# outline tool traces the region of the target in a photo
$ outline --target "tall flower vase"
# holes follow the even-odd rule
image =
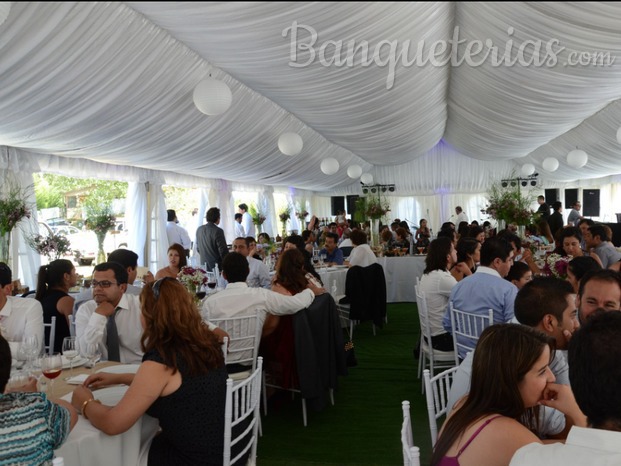
[[[497,224],[497,233],[505,229],[506,229],[506,224],[505,220],[501,219],[498,219]]]
[[[283,241],[286,236],[287,236],[286,232],[287,228],[287,221],[285,221],[284,223],[283,221],[282,237]]]
[[[11,267],[10,258],[10,243],[11,235],[10,231],[5,233],[0,233],[0,261],[5,263]]]
[[[518,225],[517,228],[517,233],[520,238],[523,239],[525,238],[525,225]]]
[[[256,226],[257,236],[262,233],[262,224],[256,224]]]
[[[98,246],[98,250],[96,262],[98,264],[108,261],[106,255],[104,251],[104,242],[107,231],[102,233],[97,233]]]
[[[379,247],[380,242],[379,231],[380,219],[370,219],[370,223],[371,227],[370,231],[371,233],[371,247]]]

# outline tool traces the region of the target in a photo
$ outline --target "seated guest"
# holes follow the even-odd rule
[[[128,275],[128,283],[126,291],[127,294],[140,295],[142,288],[134,285],[134,283],[137,277],[138,263],[138,255],[134,252],[128,249],[117,249],[108,255],[108,262],[117,262],[126,267]],[[147,273],[142,279],[145,283],[152,283],[155,279],[153,275],[149,270]]]
[[[12,296],[12,270],[4,263],[0,261],[0,332],[9,342],[20,342],[26,338],[35,335],[43,348],[44,339],[43,312],[40,302],[34,299],[29,299]]]
[[[579,313],[580,322],[585,323],[588,318],[594,313],[599,310],[606,311],[619,311],[621,308],[621,275],[617,272],[607,269],[588,271],[580,281],[580,284],[576,300]]]
[[[168,249],[168,257],[169,265],[157,271],[155,278],[155,280],[166,277],[177,278],[181,268],[187,266],[187,259],[183,247],[179,244],[174,243]]]
[[[548,385],[556,380],[549,367],[554,347],[549,337],[534,329],[518,324],[496,324],[485,329],[480,336],[474,356],[470,391],[467,396],[458,401],[441,430],[431,458],[431,465],[456,464],[463,466],[487,466],[506,465],[517,450],[528,443],[542,443],[536,435],[539,403],[546,395]],[[562,409],[565,414],[579,423],[584,422],[581,412],[575,403],[568,402]],[[560,390],[570,390],[567,386],[555,385]]]
[[[515,285],[519,290],[527,283],[533,279],[533,274],[529,267],[526,263],[517,261],[519,262],[514,262],[505,279],[509,281]]]
[[[621,431],[621,392],[617,389],[621,383],[621,343],[619,339],[621,332],[621,313],[598,313],[575,333],[569,345],[568,355],[569,363],[569,375],[572,391],[560,390],[552,383],[548,388],[546,397],[541,401],[543,405],[561,409],[576,402],[586,417],[586,425],[572,427],[564,444],[558,443],[551,445],[530,444],[519,449],[513,457],[509,466],[518,466],[540,464],[550,466],[617,465],[621,464]]]
[[[316,271],[314,267],[312,262],[312,258],[311,254],[307,250],[303,238],[298,235],[291,235],[285,239],[283,246],[283,250],[293,249],[297,248],[303,255],[304,259],[304,270],[308,273],[315,277],[315,278],[322,287],[323,285],[322,281],[319,275]]]
[[[458,233],[452,228],[444,228],[442,229],[441,229],[437,236],[438,237],[448,237],[452,242],[455,247],[457,247],[458,241]]]
[[[232,246],[232,251],[239,253],[245,257],[249,264],[249,269],[250,271],[246,281],[249,287],[258,287],[269,288],[271,285],[271,281],[268,268],[263,262],[252,257],[249,254],[248,242],[246,238],[241,237],[234,239]]]
[[[442,320],[448,304],[448,300],[452,289],[458,282],[447,270],[457,262],[457,256],[454,246],[448,237],[440,237],[430,243],[428,253],[425,259],[426,267],[420,281],[419,290],[425,293],[431,336],[431,344],[433,348],[442,351],[453,351],[453,336],[442,327]]]
[[[353,244],[350,237],[351,235],[352,230],[348,228],[344,229],[342,234],[341,239],[338,245],[339,248],[344,248],[349,247],[350,249],[353,245]]]
[[[125,432],[145,413],[159,420],[160,430],[151,443],[148,455],[148,465],[169,465],[222,464],[224,440],[224,418],[227,374],[225,370],[221,346],[216,336],[203,323],[190,295],[182,284],[172,278],[166,277],[144,287],[140,297],[140,314],[144,323],[144,331],[140,343],[144,358],[136,374],[97,373],[88,377],[84,383],[73,392],[72,403],[93,426],[109,435],[116,435]],[[88,387],[95,388],[118,384],[131,385],[116,406],[105,406],[96,400],[97,392],[93,393]]]
[[[610,242],[610,238],[602,225],[596,225],[589,227],[584,237],[587,248],[591,255],[595,254],[601,260],[602,268],[607,268],[611,265],[621,260],[621,252],[617,251],[613,244]]]
[[[464,277],[472,274],[476,271],[477,265],[480,261],[481,243],[475,239],[465,237],[467,238],[460,238],[456,246],[457,262],[450,269],[452,275],[457,281],[461,281]]]
[[[304,241],[305,245],[305,249],[311,254],[312,254],[316,246],[316,237],[314,232],[310,230],[304,230],[302,233],[302,237]]]
[[[579,229],[575,227],[566,227],[559,230],[558,237],[557,246],[554,253],[559,254],[562,256],[566,256],[579,257],[584,255],[581,247],[582,235]]]
[[[574,258],[568,263],[567,272],[567,280],[572,286],[575,293],[578,293],[581,280],[587,272],[598,270],[602,269],[600,264],[591,256],[579,256]]]
[[[414,238],[416,241],[416,246],[417,248],[421,247],[426,249],[429,246],[431,234],[430,230],[427,224],[427,219],[420,219],[419,226],[418,230],[417,230]]]
[[[74,408],[68,402],[61,400],[51,402],[44,393],[36,392],[36,382],[34,378],[25,386],[5,391],[10,375],[12,358],[8,342],[0,334],[0,430],[0,465],[37,465],[50,464],[54,456],[54,450],[60,447],[65,441],[77,421],[77,414]]]
[[[394,241],[392,233],[388,227],[385,228],[385,229],[381,231],[380,235],[381,243],[386,251],[392,249]]]
[[[258,243],[261,244],[269,244],[271,243],[271,239],[269,235],[265,232],[261,232],[263,233],[259,233],[258,238]]]
[[[394,248],[403,249],[409,250],[410,246],[410,243],[408,239],[408,234],[406,230],[399,226],[396,230],[396,238],[393,245]]]
[[[246,238],[249,252],[248,253],[249,256],[261,261],[262,261],[265,256],[265,251],[262,249],[258,249],[257,246],[256,241],[253,237],[247,236]]]
[[[545,218],[541,218],[537,223],[538,235],[542,240],[542,241],[545,246],[552,245],[554,246],[554,238],[552,234],[548,223]]]
[[[342,251],[337,247],[339,236],[335,233],[330,232],[326,234],[324,248],[320,250],[320,254],[325,254],[326,256],[325,261],[327,265],[343,265],[344,259]]]
[[[52,352],[61,352],[64,338],[70,336],[70,324],[69,319],[73,312],[74,298],[69,295],[69,289],[77,284],[77,274],[72,262],[65,259],[59,259],[51,262],[47,265],[41,266],[38,273],[38,281],[35,299],[40,302],[43,309],[43,318],[45,323],[51,323],[52,317],[56,317],[55,326],[54,347]],[[49,329],[45,328],[45,345],[49,345]]]
[[[356,266],[366,267],[377,262],[375,254],[367,243],[367,237],[365,233],[359,230],[353,230],[350,237],[353,245],[354,246],[350,254],[348,263],[349,267]]]
[[[126,294],[127,280],[127,269],[117,262],[104,262],[95,266],[92,283],[93,299],[83,304],[79,309],[76,315],[76,335],[79,346],[85,349],[90,343],[99,345],[103,359],[122,362],[128,364],[141,363],[143,352],[140,342],[143,331],[141,322],[140,305],[138,296]]]
[[[482,227],[481,227],[477,225],[475,226],[470,226],[468,230],[468,234],[467,236],[475,239],[481,243],[484,243],[485,239],[485,233]]]

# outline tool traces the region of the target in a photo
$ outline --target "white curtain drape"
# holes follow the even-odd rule
[[[149,262],[149,268],[151,272],[155,272],[168,264],[167,256],[168,242],[166,231],[166,223],[167,217],[165,197],[161,184],[149,183],[149,208],[150,229]]]
[[[138,265],[145,265],[145,250],[149,218],[147,217],[148,211],[147,189],[144,182],[132,182],[128,182],[125,216],[128,233],[128,249],[138,254]]]
[[[266,220],[262,226],[262,230],[272,237],[276,236],[277,228],[277,216],[274,199],[274,187],[265,186],[259,193],[258,209],[265,214]]]

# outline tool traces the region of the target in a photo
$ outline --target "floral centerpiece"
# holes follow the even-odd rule
[[[533,223],[536,217],[535,211],[531,210],[530,205],[534,202],[534,198],[530,195],[523,195],[517,183],[516,189],[505,190],[496,184],[491,187],[488,195],[489,199],[486,208],[481,210],[481,213],[487,215],[496,220],[521,226]]]
[[[255,205],[251,205],[248,212],[250,215],[252,219],[253,224],[257,227],[258,232],[261,233],[261,227],[264,222],[265,222],[266,218],[266,216],[259,211]]]
[[[563,256],[554,253],[549,255],[546,259],[545,264],[543,270],[547,275],[557,277],[555,278],[567,279],[567,271],[569,262],[572,260],[573,256]]]
[[[289,206],[285,206],[279,213],[279,218],[283,225],[283,227],[282,233],[283,240],[286,235],[286,230],[287,222],[291,217],[291,209]]]
[[[197,267],[183,266],[177,276],[178,279],[188,290],[197,304],[201,301],[198,298],[197,293],[199,290],[200,286],[207,284],[208,278],[205,270]]]
[[[11,231],[22,219],[31,217],[31,210],[27,200],[29,188],[24,188],[20,187],[15,180],[8,179],[3,182],[2,192],[0,192],[0,261],[10,265],[10,245]]]
[[[364,204],[363,211],[366,218],[370,219],[371,229],[370,228],[371,244],[371,248],[379,248],[380,241],[379,234],[379,227],[380,219],[386,215],[390,210],[390,206],[384,201],[383,203],[379,196],[376,198],[364,198]]]
[[[70,242],[64,235],[56,234],[45,236],[38,234],[27,240],[29,246],[38,253],[47,257],[51,260],[56,260],[67,254],[71,253]]]
[[[304,209],[305,208],[300,207],[296,209],[296,217],[301,221],[299,222],[304,223],[305,218],[309,215],[309,212]]]
[[[106,258],[103,246],[106,235],[109,231],[115,227],[116,221],[116,217],[112,214],[111,207],[108,205],[101,206],[95,205],[87,206],[87,218],[85,222],[85,225],[88,230],[92,230],[96,234],[98,242],[98,250],[97,263],[105,262]]]

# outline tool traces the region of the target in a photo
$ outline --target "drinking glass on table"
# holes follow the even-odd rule
[[[424,251],[425,248],[423,247],[417,247],[419,255],[423,255]]]
[[[206,296],[206,292],[205,285],[202,284],[198,286],[196,290],[196,295],[198,299],[202,301]]]
[[[70,372],[69,376],[65,378],[65,380],[69,379],[73,377],[73,359],[79,355],[78,349],[76,345],[76,337],[64,337],[62,348],[63,356],[69,360],[70,364]]]
[[[211,291],[215,290],[215,289],[217,285],[217,280],[215,272],[207,272],[207,286]]]
[[[41,369],[43,374],[46,378],[50,380],[50,393],[49,397],[53,399],[54,393],[54,379],[58,377],[62,371],[62,358],[60,353],[55,353],[52,355],[48,355],[41,358]]]
[[[36,358],[41,350],[40,342],[39,341],[37,335],[30,335],[25,337],[22,343],[23,352],[27,355],[27,363],[26,370],[32,370],[33,362],[34,358]]]
[[[92,344],[87,344],[85,348],[81,352],[82,356],[87,359],[91,368],[91,373],[95,374],[95,367],[97,363],[101,358],[101,352],[98,344],[94,344],[90,343]]]

